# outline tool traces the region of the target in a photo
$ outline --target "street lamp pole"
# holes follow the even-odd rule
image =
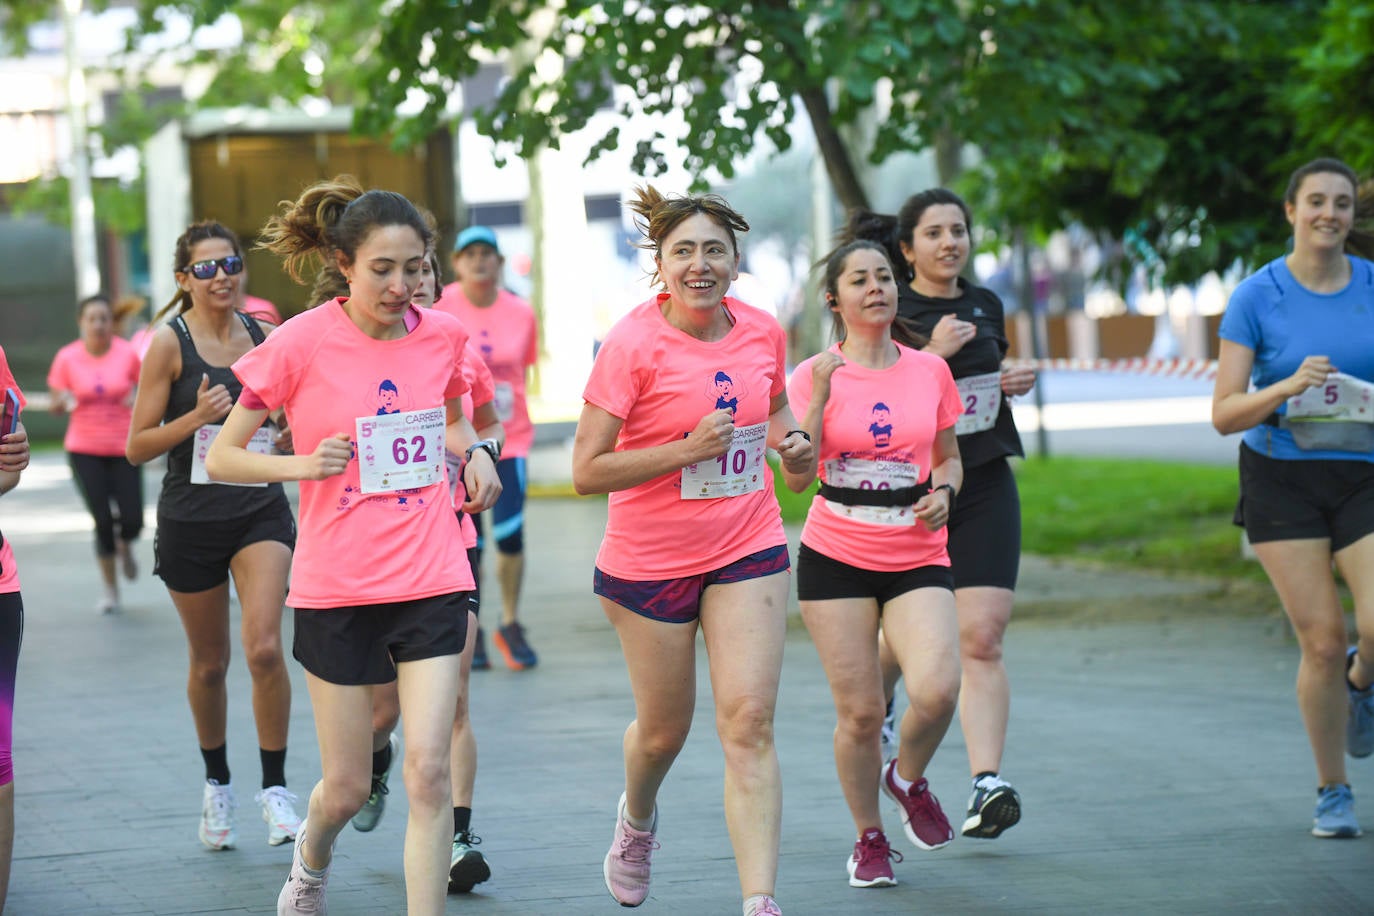
[[[84,0],[62,0],[68,119],[71,147],[71,170],[69,192],[74,269],[78,298],[83,298],[99,291],[101,283],[96,236],[94,200],[92,194],[89,149],[87,135],[87,88],[78,52],[77,25]]]

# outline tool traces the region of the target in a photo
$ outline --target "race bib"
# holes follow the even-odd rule
[[[864,490],[889,490],[917,486],[920,474],[920,466],[904,462],[846,458],[828,459],[824,464],[826,483],[835,487]],[[895,526],[912,526],[916,521],[913,505],[891,507],[848,505],[824,499],[823,504],[836,515],[872,524]]]
[[[1311,388],[1287,400],[1287,415],[1289,420],[1302,419],[1324,419],[1354,422],[1374,423],[1374,384],[1342,373],[1333,373],[1324,384]]]
[[[190,476],[190,482],[195,485],[203,485],[214,484],[228,486],[267,487],[267,483],[227,483],[210,479],[205,468],[205,458],[211,445],[222,431],[222,425],[218,424],[200,426],[195,435]],[[256,430],[246,447],[248,451],[260,454],[271,454],[273,441],[272,429],[265,425]]]
[[[496,382],[494,386],[493,405],[499,420],[506,423],[514,416],[515,398],[513,386],[507,382]]]
[[[764,456],[766,448],[767,423],[761,423],[756,425],[736,428],[727,451],[718,458],[684,467],[681,473],[681,499],[704,499],[738,496],[762,489],[764,485]]]
[[[446,412],[442,406],[426,409],[357,418],[355,422],[357,456],[359,467],[361,492],[371,494],[421,488],[439,481],[443,473]]]
[[[984,431],[995,425],[1000,407],[1002,395],[1000,380],[1001,373],[999,371],[959,379],[955,382],[964,408],[955,425],[956,435]]]

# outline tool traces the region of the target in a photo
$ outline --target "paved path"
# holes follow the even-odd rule
[[[1013,627],[1006,651],[1016,694],[1005,774],[1024,794],[1025,821],[996,842],[958,840],[936,854],[905,847],[894,807],[884,801],[887,829],[904,855],[897,888],[861,891],[848,888],[843,867],[853,838],[830,758],[833,709],[814,651],[800,626],[789,635],[777,726],[786,797],[779,897],[787,914],[1374,912],[1374,759],[1351,763],[1369,838],[1321,842],[1308,835],[1314,776],[1292,693],[1297,655],[1282,621],[1271,619],[1176,619],[1169,606],[1201,586],[1146,576],[1082,574],[1069,567],[1028,561],[1023,590],[1040,601],[1082,598],[1081,584],[1106,603],[1125,593],[1158,596],[1160,619],[1126,623],[1056,622],[1038,614]],[[290,847],[269,848],[250,795],[257,772],[246,670],[237,656],[231,676],[229,757],[240,783],[240,849],[210,854],[196,841],[201,765],[184,696],[185,641],[162,587],[146,575],[127,591],[122,615],[98,617],[87,525],[59,459],[46,456],[0,505],[0,524],[16,544],[28,611],[16,717],[17,835],[10,914],[270,913],[288,866]],[[495,874],[477,893],[449,900],[453,914],[608,914],[621,912],[603,889],[599,865],[610,839],[620,773],[620,736],[632,712],[619,647],[590,593],[591,566],[605,513],[602,501],[546,499],[530,503],[527,623],[542,662],[530,673],[495,670],[475,675],[472,706],[482,757],[474,824]],[[711,725],[709,685],[701,676],[697,726],[661,795],[661,842],[647,914],[738,914],[737,883],[720,807],[721,756]],[[343,834],[328,898],[332,915],[402,913],[401,846],[406,800],[399,790],[375,834]],[[309,700],[294,662],[296,692],[288,773],[293,788],[304,794],[319,773]],[[957,726],[931,766],[931,783],[956,822],[966,800],[966,760]],[[151,538],[138,545],[143,569],[151,568]]]

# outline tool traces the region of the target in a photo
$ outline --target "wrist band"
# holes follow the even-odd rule
[[[802,429],[792,429],[783,437],[786,438],[795,434],[800,435],[808,442],[812,441],[809,433]]]

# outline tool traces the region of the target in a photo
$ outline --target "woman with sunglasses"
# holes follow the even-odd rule
[[[219,223],[208,221],[192,224],[176,242],[176,296],[156,317],[173,316],[156,330],[143,363],[127,448],[127,459],[138,465],[166,453],[167,468],[158,502],[154,573],[164,580],[186,633],[189,651],[188,697],[206,770],[199,839],[212,850],[230,849],[236,844],[235,799],[226,749],[227,673],[231,652],[229,575],[233,577],[241,608],[241,639],[252,682],[252,696],[262,771],[262,790],[255,795],[267,825],[270,846],[293,842],[300,822],[284,777],[291,690],[282,650],[281,621],[296,526],[282,486],[242,487],[211,482],[205,471],[204,457],[242,388],[228,367],[263,341],[271,328],[235,310],[244,258],[235,234]],[[281,426],[275,437],[263,432],[255,445],[264,450],[287,443]]]

